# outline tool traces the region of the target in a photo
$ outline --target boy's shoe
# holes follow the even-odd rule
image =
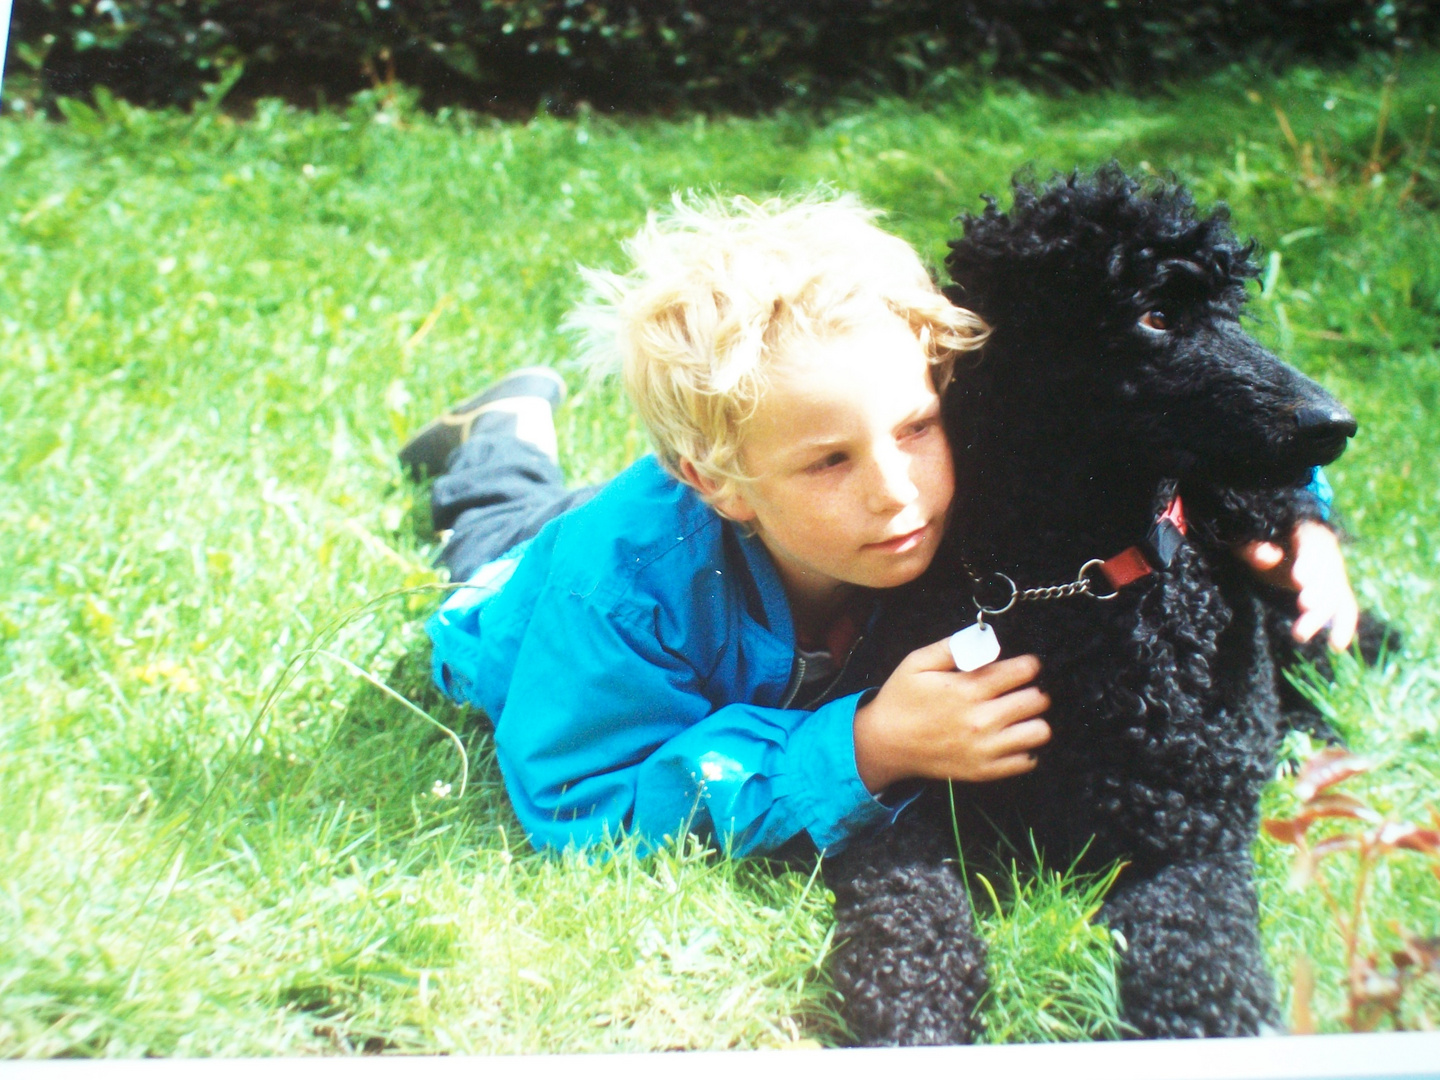
[[[510,398],[537,398],[547,403],[552,412],[563,402],[568,390],[563,378],[550,367],[536,366],[520,369],[487,388],[477,395],[457,405],[427,425],[402,447],[398,455],[400,464],[418,480],[426,474],[438,475],[444,472],[450,454],[467,440],[477,417]]]

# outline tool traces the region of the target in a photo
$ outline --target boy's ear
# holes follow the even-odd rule
[[[721,495],[721,486],[715,480],[700,473],[691,460],[681,457],[678,462],[683,481],[696,490],[710,506],[723,516],[738,523],[754,521],[756,514],[742,494],[732,485],[727,493]]]

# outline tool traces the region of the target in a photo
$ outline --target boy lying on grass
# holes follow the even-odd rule
[[[938,400],[955,362],[984,342],[986,326],[939,294],[912,248],[873,225],[873,214],[848,197],[787,203],[680,203],[629,241],[630,274],[589,276],[598,299],[578,316],[598,352],[618,353],[626,388],[656,448],[601,489],[565,490],[556,461],[553,416],[565,386],[548,368],[519,371],[430,425],[400,453],[409,468],[441,473],[431,492],[436,528],[453,530],[440,560],[466,582],[430,621],[436,682],[448,696],[480,706],[494,722],[498,760],[518,817],[538,848],[586,847],[628,833],[653,846],[693,830],[735,854],[769,853],[800,837],[833,854],[857,831],[883,824],[905,803],[902,781],[918,778],[988,781],[1028,771],[1049,735],[1036,657],[1020,655],[962,674],[944,641],[913,652],[879,688],[831,700],[828,694],[887,590],[916,580],[938,552],[955,483]],[[1348,646],[1356,612],[1337,543],[1328,528],[1301,526],[1289,552],[1259,544],[1238,553],[1260,572],[1300,590],[1298,632],[1308,637],[1327,624],[1335,647]]]

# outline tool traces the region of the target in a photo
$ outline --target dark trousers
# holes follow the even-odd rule
[[[436,531],[453,530],[435,561],[449,569],[452,582],[469,580],[481,566],[537,533],[543,525],[566,510],[584,502],[600,489],[596,486],[567,490],[559,467],[535,446],[515,437],[515,415],[497,409],[478,416],[469,439],[451,454],[444,474],[436,479],[431,490],[432,523]]]

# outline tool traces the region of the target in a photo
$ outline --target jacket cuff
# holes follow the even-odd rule
[[[870,794],[859,775],[855,760],[854,717],[861,700],[874,692],[866,691],[832,701],[813,712],[793,733],[788,754],[797,765],[799,789],[805,793],[802,817],[805,829],[818,851],[836,855],[861,830],[889,824],[915,798],[915,793],[884,801]]]
[[[1314,498],[1318,508],[1318,512],[1321,520],[1328,523],[1333,515],[1334,490],[1320,465],[1312,469],[1311,480],[1304,490]]]

